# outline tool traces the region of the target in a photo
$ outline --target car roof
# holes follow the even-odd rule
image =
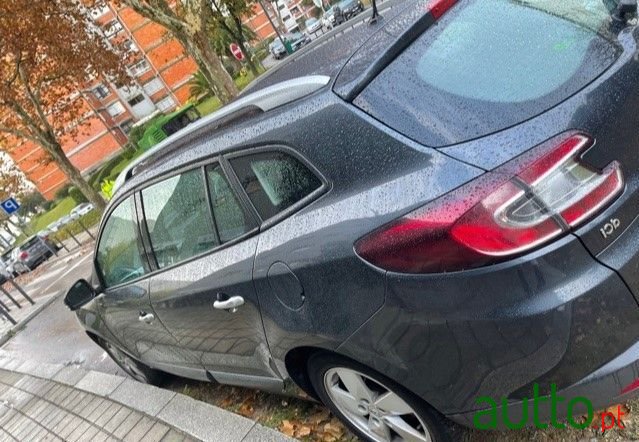
[[[424,8],[415,8],[416,4],[427,2],[427,0],[391,0],[378,7],[382,16],[377,25],[369,26],[370,9],[359,16],[323,35],[296,52],[245,88],[235,101],[225,106],[221,110],[232,107],[234,103],[262,91],[266,91],[285,83],[305,78],[328,78],[332,89],[335,80],[343,69],[349,64],[355,54],[377,33],[383,34],[388,38],[393,39],[411,25],[416,16],[424,16]],[[150,170],[161,159],[163,163],[169,157],[182,156],[191,162],[195,160],[183,147],[187,146],[190,140],[197,139],[205,134],[207,128],[202,126],[206,121],[206,117],[183,130],[156,147],[159,151],[146,157],[143,163],[144,173],[127,176],[123,183],[119,183],[121,176],[116,181],[115,197],[142,183],[166,172],[160,171],[155,174]],[[379,47],[364,50],[367,54],[366,63],[350,64],[350,77],[354,76],[352,71],[363,73],[369,65],[372,57],[379,56]],[[405,26],[397,26],[397,18],[407,14],[411,16]],[[385,30],[390,24],[394,24],[392,33]],[[119,199],[114,197],[112,203]],[[210,130],[215,131],[214,125]]]

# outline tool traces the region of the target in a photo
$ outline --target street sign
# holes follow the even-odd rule
[[[7,215],[10,215],[18,211],[20,207],[19,203],[13,198],[8,198],[0,203],[0,205]]]
[[[235,43],[231,43],[229,47],[232,54],[238,61],[243,61],[245,57],[239,46]]]

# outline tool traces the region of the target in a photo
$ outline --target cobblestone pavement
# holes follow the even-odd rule
[[[167,425],[111,400],[61,384],[21,374],[0,370],[0,440],[5,441],[100,441],[115,440],[152,442],[165,441],[181,442],[194,440]]]
[[[19,441],[89,441],[94,442],[109,441],[180,442],[197,440],[220,442],[287,442],[292,440],[280,433],[262,426],[246,418],[176,393],[140,383],[124,377],[55,364],[36,363],[31,361],[24,361],[0,355],[0,441],[14,442]]]

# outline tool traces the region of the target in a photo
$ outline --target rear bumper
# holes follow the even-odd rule
[[[636,300],[618,274],[595,260],[576,237],[571,235],[529,255],[509,262],[481,269],[440,275],[410,275],[388,274],[385,306],[339,348],[342,353],[370,366],[406,387],[445,414],[462,423],[471,423],[474,412],[486,407],[478,398],[489,397],[500,403],[503,397],[511,404],[532,397],[534,384],[539,385],[540,397],[549,394],[552,384],[560,392],[577,392],[586,389],[593,404],[604,405],[617,401],[625,381],[632,382],[632,372],[639,357],[639,310]],[[623,369],[623,377],[615,378],[616,369]]]
[[[586,398],[591,402],[593,411],[604,409],[611,405],[622,404],[628,400],[639,395],[639,390],[627,388],[639,377],[639,341],[623,353],[576,384],[558,392],[557,397],[564,399],[555,403],[555,411],[548,395],[537,402],[538,422],[550,424],[554,415],[559,423],[569,415],[568,405],[573,398]],[[476,427],[475,416],[482,427],[490,426],[489,419],[489,414],[479,414],[475,411],[447,416],[459,424],[470,427]],[[510,422],[521,422],[524,406],[523,401],[509,401],[507,411]],[[581,402],[575,402],[574,407],[570,414],[575,418],[586,415],[588,411],[586,405]],[[529,426],[533,426],[532,411],[535,406],[532,398],[528,398],[527,409],[529,418],[528,422]],[[499,418],[497,429],[505,429],[501,417],[504,411],[502,406],[498,405],[495,410]],[[592,425],[601,425],[596,420]],[[625,389],[629,390],[624,394]]]

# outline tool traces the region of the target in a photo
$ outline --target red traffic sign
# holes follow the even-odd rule
[[[229,47],[232,54],[238,61],[243,61],[245,57],[239,46],[235,43],[231,43]]]

